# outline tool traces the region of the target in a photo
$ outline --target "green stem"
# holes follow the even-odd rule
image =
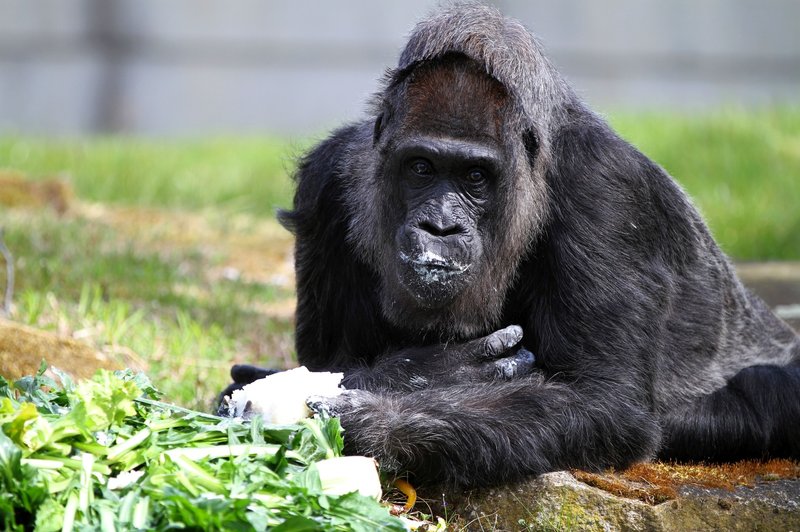
[[[69,496],[65,509],[62,527],[62,532],[72,532],[79,503],[78,496],[74,491]]]
[[[80,429],[74,425],[71,421],[64,421],[62,417],[61,423],[57,423],[54,428],[50,440],[51,443],[57,442],[63,439],[79,435],[82,433]]]
[[[328,440],[322,432],[319,423],[312,418],[306,418],[300,422],[309,429],[315,437],[320,447],[325,448],[326,458],[332,458],[336,457],[333,449]]]
[[[224,484],[201,467],[195,464],[190,460],[179,455],[170,458],[174,463],[179,466],[182,471],[193,481],[199,485],[214,492],[222,494],[227,491]]]
[[[81,460],[72,458],[49,456],[41,456],[35,459],[22,459],[32,465],[43,464],[41,465],[48,469],[59,469],[64,466],[71,468],[69,469],[80,470],[83,466]],[[92,471],[106,475],[111,475],[111,470],[108,465],[98,462],[94,462],[91,467]]]
[[[153,432],[148,428],[146,427],[136,433],[127,440],[108,449],[107,458],[109,461],[113,462],[123,454],[144,442]]]
[[[38,469],[57,470],[63,468],[65,464],[61,459],[53,459],[27,458],[23,458],[20,463],[24,464],[29,465]]]
[[[87,452],[97,456],[104,456],[108,454],[109,447],[104,446],[97,443],[73,442],[72,446],[79,450]]]
[[[236,445],[227,445],[177,448],[168,450],[163,453],[173,458],[179,456],[193,461],[197,461],[205,459],[226,458],[236,457],[245,455],[254,456],[275,456],[279,451],[282,446],[275,444],[252,445],[248,444],[240,444]]]
[[[148,527],[149,507],[149,497],[143,497],[142,499],[138,500],[134,508],[132,524],[135,529],[145,529]]]
[[[186,424],[185,420],[181,418],[166,418],[168,419],[152,420],[148,420],[146,423],[149,428],[155,433]]]
[[[95,462],[95,458],[92,454],[84,453],[81,456],[80,486],[79,497],[79,507],[85,516],[88,512],[93,499],[93,488],[92,469]]]
[[[143,398],[137,398],[135,401],[152,406],[164,409],[167,409],[195,417],[199,417],[218,421],[222,421],[226,419],[221,417],[188,409],[164,402]]]

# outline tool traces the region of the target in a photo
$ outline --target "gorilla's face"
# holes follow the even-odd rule
[[[381,315],[399,329],[424,336],[433,332],[441,341],[474,338],[497,329],[502,319],[507,293],[542,221],[546,181],[533,171],[537,149],[528,149],[535,138],[519,123],[516,104],[502,83],[487,73],[479,64],[459,54],[452,54],[413,65],[409,70],[398,73],[381,98],[373,133],[372,149],[352,172],[354,191],[348,206],[356,214],[350,222],[350,238],[356,243],[380,284]]]
[[[514,232],[516,216],[533,217],[519,209],[516,202],[525,197],[519,180],[528,170],[527,159],[511,155],[523,151],[521,141],[505,134],[509,100],[505,88],[470,60],[456,57],[417,66],[402,82],[394,104],[375,123],[375,144],[381,161],[378,179],[380,211],[380,241],[373,244],[378,251],[378,269],[382,286],[382,308],[385,316],[394,324],[407,329],[446,331],[454,337],[473,336],[494,326],[499,319],[505,294],[525,243],[510,249],[505,234]]]
[[[427,135],[408,138],[396,147],[389,162],[397,197],[404,206],[405,217],[393,236],[396,249],[397,281],[420,307],[435,309],[447,306],[476,278],[480,276],[484,261],[483,220],[493,201],[495,185],[501,165],[501,154],[491,147],[471,140]]]

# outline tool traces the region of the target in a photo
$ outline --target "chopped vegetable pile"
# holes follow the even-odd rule
[[[404,524],[373,498],[354,491],[323,488],[316,462],[342,455],[342,432],[337,419],[310,418],[296,425],[264,425],[258,417],[247,423],[184,409],[158,401],[160,395],[144,375],[130,372],[98,372],[93,379],[75,383],[66,375],[53,369],[61,384],[46,375],[44,364],[37,374],[12,383],[0,378],[0,529],[14,531],[169,529],[302,531],[307,530],[404,530]]]

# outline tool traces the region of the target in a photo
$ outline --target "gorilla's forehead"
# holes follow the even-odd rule
[[[436,136],[429,134],[419,136],[413,136],[398,143],[394,146],[394,155],[399,161],[406,160],[416,157],[423,157],[440,161],[448,161],[452,164],[468,165],[484,167],[497,174],[501,172],[503,164],[503,154],[495,142],[486,142],[483,138],[479,143],[473,140],[453,137]]]
[[[509,100],[507,91],[501,83],[487,74],[478,64],[464,57],[419,65],[407,79],[406,102],[406,111],[403,121],[403,130],[455,137],[501,140],[503,134],[503,127]]]

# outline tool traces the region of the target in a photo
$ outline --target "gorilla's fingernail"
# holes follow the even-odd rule
[[[530,351],[523,347],[517,352],[517,359],[521,362],[528,364],[535,364],[535,355]]]
[[[511,347],[517,344],[521,340],[523,336],[523,332],[521,327],[516,325],[512,325],[504,329],[505,334],[504,339],[507,347]]]

